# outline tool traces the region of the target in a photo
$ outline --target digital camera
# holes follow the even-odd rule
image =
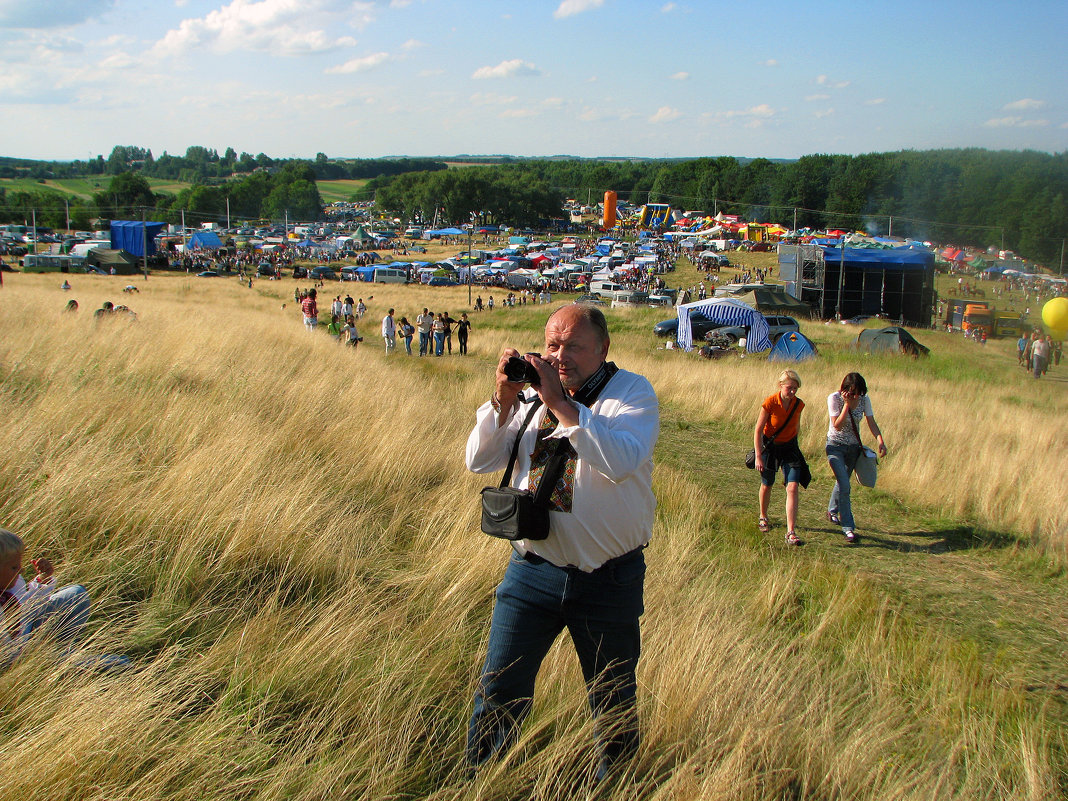
[[[504,367],[504,372],[509,381],[519,383],[528,383],[534,386],[540,386],[540,378],[536,368],[523,358],[514,356],[509,358]],[[540,358],[540,354],[536,353],[529,354]]]

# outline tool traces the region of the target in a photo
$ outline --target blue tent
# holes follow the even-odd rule
[[[150,222],[111,220],[110,227],[111,249],[116,250],[124,250],[134,256],[139,257],[145,256],[145,248],[147,243],[147,255],[151,256],[156,252],[155,237],[159,235],[166,224],[161,222]]]
[[[212,231],[202,230],[194,233],[189,240],[186,247],[191,250],[200,249],[217,249],[224,246],[218,235]]]
[[[773,347],[768,357],[768,361],[787,361],[798,362],[813,358],[818,354],[812,342],[799,332],[787,332],[779,338]]]
[[[374,276],[375,266],[371,265],[361,266],[356,268],[356,272],[358,273],[360,281],[373,282]]]

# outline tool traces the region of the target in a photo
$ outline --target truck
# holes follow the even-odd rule
[[[984,301],[949,300],[947,304],[947,310],[944,324],[955,330],[960,330],[969,333],[978,328],[985,328],[988,337],[1016,337],[1027,330],[1028,323],[1024,313],[1009,311],[999,311]]]

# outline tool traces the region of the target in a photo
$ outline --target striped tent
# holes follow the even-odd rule
[[[680,347],[688,351],[693,349],[690,311],[697,311],[709,319],[725,326],[746,326],[749,331],[746,340],[746,350],[754,354],[772,348],[767,322],[763,315],[747,304],[730,298],[713,298],[677,306],[679,320],[677,337]]]

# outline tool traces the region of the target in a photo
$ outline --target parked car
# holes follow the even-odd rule
[[[205,270],[198,273],[196,277],[219,277],[219,272],[212,270]]]
[[[275,267],[269,262],[260,262],[257,268],[257,275],[265,277],[274,277],[276,274]]]
[[[308,278],[319,280],[337,280],[338,276],[330,267],[319,266],[310,269],[308,273]]]
[[[454,279],[444,276],[431,276],[427,283],[428,286],[458,286],[459,282]]]
[[[769,338],[773,344],[784,334],[788,332],[800,332],[799,325],[795,319],[789,316],[769,315],[764,315],[769,327]],[[719,335],[726,338],[733,344],[743,337],[748,337],[748,328],[744,326],[719,326],[710,330],[704,337]]]
[[[714,332],[725,337],[733,342],[748,335],[748,328],[744,326],[723,326],[722,323],[711,320],[697,310],[690,310],[692,340],[699,340]],[[769,337],[773,343],[786,331],[799,331],[799,325],[795,319],[787,316],[771,315],[764,315],[769,327]],[[656,323],[653,329],[655,336],[677,338],[678,317]]]

